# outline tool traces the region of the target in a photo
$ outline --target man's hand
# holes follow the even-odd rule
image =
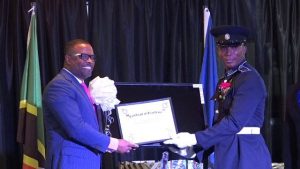
[[[119,139],[119,142],[117,150],[118,153],[128,153],[132,150],[134,150],[139,147],[138,145],[130,142],[123,139]]]
[[[180,149],[189,147],[193,146],[197,144],[197,140],[196,139],[195,134],[191,134],[187,132],[182,132],[180,133],[179,133],[174,136],[170,139],[163,142],[165,144],[172,144],[176,145]]]

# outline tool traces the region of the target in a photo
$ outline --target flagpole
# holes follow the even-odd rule
[[[203,38],[204,37],[203,41],[204,43],[203,42],[204,46],[203,46],[205,49],[206,40],[207,30],[209,19],[208,19],[210,16],[210,14],[207,6],[204,6],[203,12],[204,10],[203,15],[203,19],[204,29],[203,34],[204,32],[203,36],[204,34]]]
[[[86,0],[85,4],[86,6],[87,14],[89,17],[89,0]]]
[[[31,2],[31,9],[27,12],[31,12],[31,10],[33,15],[34,15],[36,11],[36,2]]]

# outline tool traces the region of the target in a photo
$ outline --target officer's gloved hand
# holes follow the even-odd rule
[[[170,139],[163,142],[165,144],[172,144],[176,145],[180,149],[189,147],[193,146],[197,144],[197,140],[196,139],[195,134],[191,134],[187,132],[182,132],[180,133],[179,133],[174,136]]]

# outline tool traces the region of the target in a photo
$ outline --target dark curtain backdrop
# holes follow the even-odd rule
[[[100,1],[90,1],[90,22],[89,27],[90,39],[94,46],[97,57],[97,66],[94,74],[108,75],[117,81],[144,82],[197,82],[199,74],[201,59],[203,42],[202,15],[202,1],[196,0],[178,0],[174,1],[166,0],[128,0],[124,1],[120,0]]]
[[[201,68],[203,51],[203,17],[202,10],[205,2],[201,0],[91,0],[87,2],[83,0],[37,0],[38,40],[42,83],[43,87],[50,81],[61,68],[63,63],[63,45],[66,41],[76,38],[84,38],[90,41],[94,48],[97,58],[94,76],[108,76],[118,82],[145,82],[198,83]],[[247,0],[243,1],[237,0],[210,0],[207,4],[211,11],[214,25],[231,24],[240,24],[248,27],[253,31],[252,40],[249,44],[247,57],[250,63],[254,65],[261,74],[266,84],[268,92],[268,99],[266,103],[266,118],[264,130],[264,135],[271,152],[274,162],[281,162],[284,144],[288,138],[283,137],[283,130],[286,94],[290,85],[299,80],[300,34],[300,7],[299,0]],[[27,12],[31,7],[30,0],[0,0],[0,47],[1,51],[0,84],[0,169],[15,169],[20,168],[20,158],[21,150],[16,141],[16,132],[20,87],[26,52],[27,33],[31,15]],[[90,6],[88,12],[86,4]]]

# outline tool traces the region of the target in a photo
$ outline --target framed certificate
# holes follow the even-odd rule
[[[152,100],[140,102],[136,102],[124,104],[120,104],[116,106],[117,117],[118,117],[121,136],[123,139],[128,140],[137,144],[143,144],[159,142],[163,141],[170,138],[177,133],[177,129],[171,101],[171,98],[164,98],[160,99]]]

